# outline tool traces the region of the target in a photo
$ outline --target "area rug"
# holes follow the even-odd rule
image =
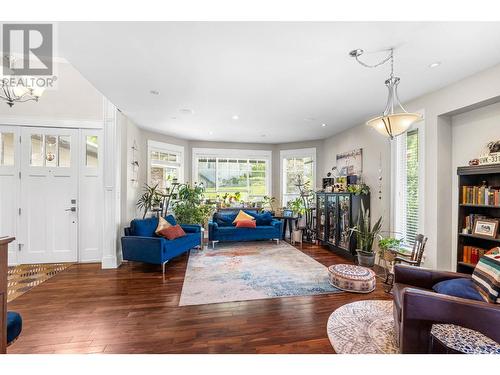
[[[74,263],[54,263],[50,264],[39,264],[19,265],[8,268],[8,302],[10,302],[33,288],[49,279],[70,267]]]
[[[331,293],[337,293],[342,292],[329,284],[327,267],[323,265],[294,247],[284,242],[277,244],[273,242],[262,241],[243,243],[222,243],[217,245],[215,249],[191,250],[180,300],[179,306],[209,304],[236,301],[241,301],[293,296],[304,296]]]
[[[333,312],[329,318],[327,326],[327,331],[329,339],[335,351],[340,354],[395,354],[399,352],[396,342],[392,309],[393,301],[369,300],[366,301],[360,301],[344,305]]]

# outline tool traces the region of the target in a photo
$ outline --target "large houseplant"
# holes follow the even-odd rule
[[[208,219],[214,208],[213,205],[205,204],[204,201],[204,187],[200,184],[195,184],[192,186],[188,183],[179,186],[178,193],[178,199],[173,206],[173,210],[177,221],[181,224],[200,224],[204,226],[208,223]]]
[[[351,234],[355,233],[356,239],[356,243],[358,263],[360,266],[373,267],[375,260],[375,253],[373,250],[373,245],[376,238],[381,238],[380,234],[382,221],[382,217],[380,217],[373,226],[371,226],[369,209],[365,209],[363,202],[361,202],[361,208],[357,223],[351,230]]]
[[[139,198],[136,204],[138,209],[142,210],[143,214],[143,219],[146,217],[147,213],[153,209],[157,209],[161,207],[160,206],[165,196],[158,187],[158,184],[152,186],[145,184],[143,188],[143,192]]]

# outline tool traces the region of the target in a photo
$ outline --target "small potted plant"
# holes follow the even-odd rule
[[[356,237],[356,248],[358,263],[359,265],[367,267],[373,267],[375,260],[375,253],[373,250],[374,239],[381,238],[380,233],[381,229],[382,217],[380,217],[372,227],[370,224],[370,214],[369,209],[365,210],[363,202],[361,204],[361,209],[356,226],[351,229],[351,235],[354,233]]]
[[[402,243],[404,239],[397,239],[393,237],[381,237],[378,242],[379,252],[379,258],[389,262],[392,262],[399,251]]]

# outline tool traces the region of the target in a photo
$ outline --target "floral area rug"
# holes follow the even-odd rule
[[[327,267],[285,242],[278,243],[266,241],[243,243],[218,243],[215,249],[191,250],[179,305],[182,306],[207,304],[236,301],[241,301],[293,296],[304,296],[342,292],[329,284]]]
[[[336,353],[343,354],[395,354],[399,352],[396,341],[392,311],[392,301],[372,300],[365,300],[343,305],[332,313],[328,321],[327,328],[328,337]]]

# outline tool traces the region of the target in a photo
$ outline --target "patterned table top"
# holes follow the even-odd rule
[[[500,345],[491,339],[476,331],[451,324],[434,324],[431,330],[431,334],[445,345],[450,348],[457,351],[468,354],[500,354]]]

